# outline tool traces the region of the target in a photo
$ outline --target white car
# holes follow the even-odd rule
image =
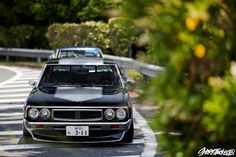
[[[103,54],[101,49],[97,47],[87,46],[73,46],[71,47],[65,47],[56,49],[55,52],[50,58],[86,58],[90,57],[95,58],[103,58]]]

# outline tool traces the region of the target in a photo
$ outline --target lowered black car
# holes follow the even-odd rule
[[[128,142],[132,142],[134,129],[133,128],[133,122],[132,107],[127,90],[126,83],[122,78],[117,66],[111,62],[107,62],[101,59],[92,58],[94,59],[70,59],[67,58],[63,59],[50,59],[45,66],[41,76],[38,82],[31,82],[33,88],[24,106],[23,135],[26,136],[32,136],[33,140],[53,142],[64,142],[79,143],[114,142],[119,141]]]

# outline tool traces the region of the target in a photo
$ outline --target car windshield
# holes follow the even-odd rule
[[[47,66],[42,76],[39,86],[45,87],[62,86],[76,86],[87,87],[102,86],[100,87],[109,86],[120,86],[121,84],[116,68],[114,65],[47,65]]]
[[[68,50],[61,50],[59,54],[59,58],[64,58],[71,57],[76,58],[87,57],[91,57],[102,58],[101,54],[101,50],[96,48],[84,48],[84,49]]]

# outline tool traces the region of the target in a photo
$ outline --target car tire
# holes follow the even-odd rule
[[[22,127],[23,129],[23,136],[30,136],[30,134],[27,129],[26,130],[24,123]]]
[[[125,134],[122,140],[122,142],[126,143],[130,143],[133,142],[134,130],[133,122],[132,122],[129,129]]]

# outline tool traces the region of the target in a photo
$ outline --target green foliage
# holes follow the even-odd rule
[[[137,34],[134,30],[135,30],[135,25],[130,20],[122,19],[112,19],[108,24],[103,22],[92,22],[94,21],[87,22],[83,22],[79,24],[74,24],[70,23],[64,24],[53,24],[49,26],[48,31],[46,35],[49,41],[51,47],[54,48],[73,45],[77,46],[78,45],[85,45],[96,46],[101,48],[106,51],[108,48],[116,55],[124,56],[128,56],[128,54],[131,44],[135,41]]]
[[[131,20],[123,18],[114,18],[116,19],[111,19],[109,22],[109,32],[110,46],[114,54],[118,56],[127,56],[131,47],[131,46],[135,41],[138,35],[139,34],[135,31],[136,29],[136,28],[135,24]]]
[[[36,36],[35,32],[37,32],[37,31],[33,26],[29,25],[17,25],[19,26],[14,26],[10,27],[7,29],[4,27],[0,27],[0,45],[4,47],[30,47],[30,46],[35,44],[36,41],[34,40]]]
[[[57,24],[57,23],[49,26],[48,29],[46,36],[48,38],[50,46],[53,48],[62,47],[60,46],[67,45],[76,45],[79,40],[78,41],[78,36],[76,35],[79,30],[78,25],[79,24],[67,24],[69,23],[61,24]]]
[[[11,42],[10,36],[4,36],[1,32],[0,37],[1,41],[0,46],[24,47],[33,48],[37,47],[40,48],[48,48],[47,40],[45,40],[45,35],[48,26],[54,23],[63,23],[67,22],[74,23],[74,22],[78,23],[84,21],[90,21],[92,20],[97,21],[101,21],[108,22],[108,17],[103,13],[109,9],[115,7],[115,3],[111,0],[56,0],[28,0],[23,2],[20,0],[9,0],[5,1],[0,1],[0,18],[1,22],[0,27],[4,27],[6,32],[15,31],[11,28],[16,27],[18,32],[21,31],[28,36],[28,34],[32,34],[32,29],[26,30],[24,26],[28,26],[34,29],[32,41],[33,40],[37,42],[31,42],[29,39],[26,44],[26,39],[20,40],[25,37],[14,36],[15,42]],[[12,44],[6,44],[9,40]],[[11,33],[15,35],[15,32]]]
[[[6,29],[5,28],[0,26],[0,45],[4,45],[3,46],[7,45],[7,41],[6,40],[7,36],[6,33]]]
[[[80,39],[80,45],[88,45],[97,46],[104,50],[105,49],[109,47],[109,42],[110,42],[108,38],[107,38],[109,31],[109,29],[106,23],[100,22],[85,22],[80,24],[80,31],[78,35]]]
[[[189,1],[177,0],[173,1],[159,0],[151,0],[133,3],[133,0],[128,0],[124,5],[125,14],[132,18],[136,17],[134,21],[149,31],[148,61],[155,64],[165,66],[165,71],[160,73],[157,78],[152,81],[147,91],[154,102],[159,102],[161,105],[161,109],[153,123],[158,131],[163,131],[165,134],[158,136],[159,146],[159,150],[167,152],[166,156],[197,156],[197,152],[203,147],[212,148],[234,148],[236,139],[236,126],[234,123],[236,116],[236,87],[236,54],[235,56],[236,48],[236,17],[234,13],[236,4],[235,1],[222,1],[200,0]],[[136,11],[129,15],[131,9]]]
[[[53,24],[49,26],[48,31],[46,35],[52,48],[56,48],[65,46],[69,46],[73,45],[76,46],[80,45],[87,46],[85,45],[93,46],[97,46],[103,49],[107,49],[105,48],[108,47],[109,41],[107,38],[109,29],[108,28],[107,24],[102,22],[84,22],[86,23],[76,24],[67,23],[65,24]]]
[[[36,31],[34,27],[30,25],[19,25],[17,26],[13,26],[8,29],[8,36],[10,40],[8,42],[8,47],[28,47],[32,44],[34,44],[34,40],[33,42],[35,36],[34,32]]]

